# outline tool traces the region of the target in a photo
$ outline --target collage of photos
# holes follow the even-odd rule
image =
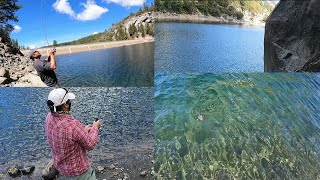
[[[320,1],[308,0],[88,0],[1,0],[0,8],[0,180],[9,180],[184,180],[289,179],[301,179],[320,180]]]

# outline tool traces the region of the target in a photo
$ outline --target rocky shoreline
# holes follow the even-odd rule
[[[251,17],[248,12],[243,13],[245,14],[244,18],[240,20],[234,17],[228,16],[229,15],[224,15],[220,17],[208,16],[200,14],[182,14],[163,12],[156,12],[155,15],[155,21],[158,22],[177,22],[194,23],[215,24],[231,24],[235,25],[252,26],[256,26],[263,27],[265,26],[265,22],[261,21],[265,18],[262,17],[266,15],[265,14],[261,14],[256,16],[257,17]]]
[[[15,54],[12,52],[12,48],[8,45],[4,43],[0,42],[0,86],[3,87],[23,87],[34,86],[39,87],[43,87],[47,86],[43,83],[35,70],[32,65],[32,61],[28,58],[21,55],[23,54]]]
[[[140,180],[150,180],[155,179],[155,172],[153,167],[154,162],[153,157],[153,140],[145,140],[147,141],[129,145],[119,149],[116,152],[108,154],[103,152],[103,153],[94,152],[94,151],[88,153],[90,159],[92,163],[91,165],[94,170],[96,174],[96,178],[100,180],[127,180],[131,179]],[[12,162],[6,166],[1,168],[0,175],[0,179],[42,179],[42,172],[45,168],[50,159],[44,157],[36,161],[28,161],[29,164],[25,165]],[[13,175],[9,175],[9,170],[11,174],[16,170],[20,169],[27,171],[27,173],[20,173]],[[56,179],[60,179],[59,177]]]

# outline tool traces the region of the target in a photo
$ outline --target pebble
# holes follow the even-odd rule
[[[203,121],[204,119],[202,115],[198,115],[197,120],[199,121]]]
[[[99,173],[103,173],[102,172],[104,169],[105,168],[101,166],[97,166],[97,169]]]
[[[147,175],[147,171],[142,171],[141,173],[140,171],[140,176],[146,176]]]
[[[155,171],[153,169],[151,172],[152,177],[153,176],[155,175]]]
[[[32,173],[33,171],[34,173],[35,167],[36,166],[27,166],[23,168],[22,167],[21,171],[23,175],[27,175]]]
[[[117,167],[113,164],[111,164],[109,168],[111,169],[115,169]]]

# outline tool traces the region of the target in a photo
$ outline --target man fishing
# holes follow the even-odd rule
[[[56,75],[54,71],[56,68],[57,67],[55,58],[54,53],[55,55],[55,50],[51,50],[51,51],[48,58],[45,60],[43,61],[39,58],[41,58],[41,54],[39,51],[35,50],[31,50],[29,54],[30,59],[34,60],[33,65],[33,66],[37,72],[41,79],[47,86],[54,87],[58,85],[58,81]]]
[[[100,120],[94,121],[92,125],[84,126],[81,122],[77,120],[70,114],[71,106],[71,100],[76,98],[74,94],[63,88],[59,88],[51,91],[49,94],[47,103],[50,110],[46,118],[45,127],[45,132],[52,151],[52,160],[54,165],[62,176],[63,175],[65,179],[77,179],[96,180],[95,173],[91,166],[88,158],[86,154],[86,150],[93,150],[98,141],[98,136],[100,125]]]

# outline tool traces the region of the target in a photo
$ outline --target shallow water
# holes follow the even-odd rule
[[[174,72],[178,73],[199,72],[212,72],[216,73],[225,72],[263,72],[264,68],[263,56],[264,36],[264,28],[256,27],[246,27],[234,25],[212,24],[173,23],[155,23],[155,72]]]
[[[130,147],[148,146],[147,141],[150,146],[142,148],[153,148],[153,134],[154,130],[153,123],[154,114],[153,103],[153,88],[71,88],[70,91],[76,95],[76,99],[72,101],[72,116],[86,124],[91,124],[96,116],[102,120],[102,127],[99,134],[99,142],[94,150],[88,154],[93,162],[99,162],[106,159],[112,159],[113,155],[126,156],[127,151],[134,151],[134,149],[126,149]],[[42,171],[39,164],[44,165],[42,161],[46,161],[51,158],[50,149],[44,133],[44,124],[48,109],[46,105],[47,96],[51,89],[49,88],[0,88],[0,115],[1,119],[0,124],[0,142],[1,146],[0,151],[0,172],[10,165],[36,165],[37,171]]]
[[[158,174],[157,177],[163,179],[307,179],[320,179],[320,115],[319,111],[320,103],[320,74],[266,74],[261,73],[245,74],[165,74],[158,73],[155,77],[155,107],[156,115],[155,120],[156,152],[155,156],[156,160],[155,169]]]
[[[57,61],[57,67],[56,73],[60,86],[69,87],[149,87],[153,86],[154,68],[154,43],[142,43],[144,44],[133,45],[122,47],[87,52],[75,53],[77,54],[60,55],[56,57]]]

